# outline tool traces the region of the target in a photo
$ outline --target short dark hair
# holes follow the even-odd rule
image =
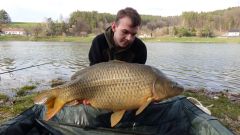
[[[116,17],[115,22],[118,23],[121,18],[126,17],[126,16],[130,18],[132,22],[132,27],[140,26],[141,22],[141,18],[137,11],[134,9],[130,7],[127,7],[127,8],[119,10]]]

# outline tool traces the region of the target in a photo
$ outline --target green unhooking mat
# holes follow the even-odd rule
[[[142,113],[135,117],[135,111],[127,111],[124,115],[123,119],[113,128],[110,128],[110,118],[111,112],[103,111],[95,109],[94,108],[82,105],[76,106],[67,106],[62,109],[54,118],[49,121],[43,121],[42,119],[44,115],[45,110],[44,106],[36,105],[30,108],[18,116],[1,125],[0,128],[0,134],[3,135],[21,135],[25,134],[30,135],[34,134],[39,135],[45,134],[62,135],[64,134],[69,135],[113,135],[134,134],[153,135],[151,134],[164,135],[172,135],[176,134],[187,135],[232,135],[233,133],[228,129],[221,124],[216,118],[209,115],[205,113],[200,109],[193,104],[183,96],[178,96],[162,102],[150,104]]]

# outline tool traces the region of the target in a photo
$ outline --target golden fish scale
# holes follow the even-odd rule
[[[64,86],[64,94],[60,93],[59,97],[62,99],[65,99],[65,101],[70,101],[74,99],[85,99],[89,100],[92,106],[99,108],[117,110],[126,109],[126,108],[130,109],[139,108],[142,104],[146,102],[147,98],[152,96],[153,83],[156,79],[156,74],[152,71],[151,67],[145,66],[138,64],[118,63],[113,65],[103,63],[105,64],[100,64],[96,67],[92,66],[91,69],[87,71],[83,74],[79,74],[75,80]]]

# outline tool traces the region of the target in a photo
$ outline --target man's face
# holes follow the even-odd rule
[[[136,27],[131,27],[132,23],[131,19],[128,17],[124,17],[120,19],[118,23],[114,22],[112,25],[112,29],[114,33],[114,41],[117,46],[117,47],[124,48],[131,44],[134,40],[136,36],[137,32],[139,28],[138,26]]]

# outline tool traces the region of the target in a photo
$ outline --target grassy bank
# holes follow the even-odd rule
[[[191,37],[158,37],[156,38],[143,38],[142,40],[146,42],[170,42],[189,43],[240,43],[240,37],[238,38],[217,38],[219,37],[209,38]],[[95,36],[96,35],[92,35],[85,37],[67,36],[51,36],[41,37],[23,36],[0,36],[0,41],[45,41],[64,42],[86,42],[90,43]]]
[[[13,117],[14,117],[22,112],[33,105],[33,99],[35,95],[36,97],[36,93],[32,93],[32,90],[36,88],[36,86],[34,85],[27,85],[22,87],[18,89],[17,89],[16,93],[16,97],[15,97],[11,99],[7,96],[2,94],[0,94],[0,123],[5,121]]]
[[[35,27],[41,24],[42,23],[30,22],[10,22],[12,23],[8,24],[8,27],[13,28],[22,28],[27,29]]]
[[[200,101],[201,103],[211,111],[211,115],[215,117],[224,125],[230,129],[236,134],[240,134],[240,102],[233,102],[227,97],[227,93],[221,93],[216,96],[217,95],[211,95],[211,96],[205,91],[206,92],[200,90],[196,91],[186,91],[182,94],[185,95],[187,97],[193,97]]]
[[[27,95],[18,97],[15,97],[15,98],[8,101],[4,104],[3,103],[0,107],[0,123],[7,121],[9,119],[14,117],[27,109],[33,105],[33,99],[35,95],[36,97],[36,94],[31,94]]]
[[[54,36],[40,37],[24,36],[18,36],[14,35],[16,36],[0,36],[0,41],[40,41],[57,42],[85,42],[89,43],[92,42],[93,36],[84,37],[80,37],[66,36]]]
[[[192,37],[160,37],[156,38],[147,38],[143,39],[144,41],[149,42],[171,42],[188,43],[240,43],[240,37],[236,38],[228,38],[224,37],[226,38],[221,37],[223,38],[218,37],[210,38],[193,37]]]

